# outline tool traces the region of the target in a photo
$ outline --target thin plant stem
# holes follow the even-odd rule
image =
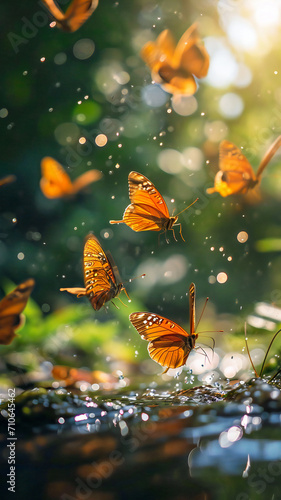
[[[260,377],[262,377],[263,372],[265,364],[266,359],[268,355],[270,349],[275,339],[280,332],[281,330],[280,328],[275,334],[272,339],[269,345],[264,358],[262,366],[260,373]]]
[[[263,171],[268,164],[271,159],[277,151],[281,145],[281,135],[277,137],[277,138],[269,148],[262,159],[258,168],[256,176],[257,178],[258,179],[261,175]]]
[[[246,321],[244,326],[245,340],[246,348],[248,355],[248,356],[250,360],[252,367],[257,378],[259,378],[259,376],[256,370],[252,359],[250,353],[247,340],[246,325],[247,327]]]
[[[272,382],[277,376],[278,375],[281,373],[281,369],[279,369],[268,381],[268,383]]]

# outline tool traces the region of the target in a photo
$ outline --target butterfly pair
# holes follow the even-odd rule
[[[184,365],[190,352],[195,347],[195,340],[199,337],[195,332],[195,285],[192,283],[189,290],[190,312],[190,333],[186,332],[183,328],[168,319],[152,313],[137,312],[130,315],[129,318],[131,322],[143,339],[149,341],[148,349],[150,357],[168,370],[170,368],[177,368]],[[60,291],[66,291],[79,297],[87,296],[95,310],[99,310],[109,301],[117,297],[123,289],[127,295],[126,290],[122,282],[117,268],[110,254],[105,252],[102,248],[98,240],[93,234],[89,234],[86,239],[84,247],[84,254],[83,263],[85,288],[61,288]]]
[[[81,25],[83,25],[96,9],[98,5],[98,0],[73,0],[69,7],[67,9],[65,13],[57,6],[54,0],[42,0],[45,5],[50,13],[55,22],[57,27],[67,32],[74,32],[79,29]]]
[[[122,220],[110,220],[110,224],[115,224],[124,223],[136,232],[143,231],[161,231],[165,233],[169,230],[172,230],[174,238],[176,239],[173,226],[174,226],[178,219],[178,215],[174,216],[170,216],[168,208],[162,196],[149,179],[137,172],[133,171],[128,175],[129,192],[129,196],[131,203],[125,210]],[[185,241],[182,235],[181,224],[179,224],[181,238]],[[197,199],[190,205],[183,210],[183,211],[190,207]]]
[[[254,189],[260,181],[262,173],[269,162],[281,145],[281,136],[279,136],[269,148],[262,160],[259,166],[256,175],[254,172],[248,160],[241,152],[239,148],[232,143],[226,140],[221,142],[219,150],[219,165],[220,169],[215,176],[214,187],[207,190],[208,195],[217,191],[221,196],[226,197],[233,194],[247,194],[249,190]]]
[[[76,194],[90,184],[98,180],[102,177],[102,173],[98,170],[90,170],[81,175],[72,182],[68,174],[66,173],[61,164],[51,157],[44,157],[41,162],[41,169],[42,177],[40,181],[40,187],[43,193],[46,197],[51,199],[72,196]]]
[[[197,29],[197,25],[195,22],[182,36],[176,46],[171,32],[167,29],[160,33],[155,42],[150,41],[146,43],[141,52],[141,56],[151,70],[152,78],[155,82],[160,84],[164,90],[172,94],[178,94],[193,95],[197,89],[197,85],[195,77],[202,78],[206,76],[209,68],[209,56],[205,48],[200,39]]]
[[[10,293],[3,298],[0,302],[0,344],[9,345],[16,336],[15,330],[17,330],[22,324],[23,320],[22,313],[26,305],[30,295],[34,287],[35,283],[33,279],[29,279],[19,285]]]

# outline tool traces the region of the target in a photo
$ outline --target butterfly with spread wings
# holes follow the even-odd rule
[[[128,177],[129,189],[129,197],[132,203],[124,210],[123,219],[118,221],[114,220],[109,220],[110,224],[115,224],[124,223],[136,232],[143,231],[161,231],[165,233],[169,230],[172,230],[175,241],[176,239],[173,226],[174,226],[178,219],[178,214],[175,216],[170,216],[166,203],[159,192],[148,178],[137,172],[134,171],[130,172]],[[181,225],[179,222],[181,238],[185,241],[182,235]],[[197,198],[194,202],[183,210],[184,211],[199,199]]]
[[[102,177],[102,172],[95,169],[87,171],[72,182],[68,174],[66,173],[61,164],[51,157],[44,157],[41,161],[41,170],[42,176],[40,182],[40,187],[44,195],[49,199],[60,198],[76,195],[81,190],[88,186],[90,184],[97,181]]]
[[[85,288],[61,288],[60,291],[66,291],[78,297],[87,296],[89,299],[93,308],[98,311],[106,302],[110,301],[119,295],[123,289],[128,297],[128,295],[122,281],[117,267],[110,253],[103,250],[98,240],[93,234],[89,234],[86,238],[84,249],[83,264]]]
[[[152,78],[155,82],[161,84],[162,88],[169,93],[174,94],[193,95],[197,89],[197,84],[194,76],[198,78],[202,78],[206,76],[209,68],[209,56],[199,37],[196,23],[194,23],[182,36],[176,46],[172,33],[167,29],[160,33],[155,42],[150,41],[146,43],[141,52],[141,56],[151,70]]]
[[[259,166],[256,175],[254,172],[247,158],[242,154],[240,149],[232,143],[226,140],[225,140],[220,143],[219,154],[219,163],[220,169],[215,176],[214,187],[207,189],[207,193],[210,194],[217,192],[224,197],[234,194],[240,194],[244,195],[248,193],[248,191],[253,189],[259,184],[263,171],[273,156],[281,145],[281,136],[279,136],[269,148],[262,160]]]
[[[45,5],[53,18],[55,22],[57,27],[64,31],[69,32],[74,32],[80,28],[82,24],[83,25],[96,9],[98,5],[98,0],[73,0],[67,9],[65,13],[57,6],[54,0],[42,0]]]
[[[15,332],[22,324],[23,320],[22,313],[26,305],[30,295],[34,287],[35,283],[33,279],[29,279],[19,285],[11,292],[0,301],[0,344],[9,345],[17,335]]]
[[[143,339],[149,342],[148,347],[148,351],[151,358],[165,368],[164,374],[171,368],[179,368],[185,364],[191,351],[195,346],[198,335],[195,331],[195,295],[196,289],[194,283],[191,283],[189,290],[189,302],[190,308],[189,312],[190,324],[190,332],[185,331],[181,326],[170,320],[157,314],[149,312],[137,312],[130,314],[129,318],[131,322]]]

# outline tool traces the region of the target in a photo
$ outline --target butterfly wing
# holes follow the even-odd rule
[[[152,73],[152,77],[154,81],[161,84],[164,90],[172,94],[178,94],[193,95],[197,89],[197,85],[193,75],[199,78],[206,76],[209,68],[209,56],[199,37],[196,22],[185,32],[176,46],[173,38],[169,30],[164,30],[158,37],[155,42],[148,42],[141,51],[141,56],[146,63],[150,68]]]
[[[174,56],[173,62],[173,66],[180,68],[185,71],[194,75],[198,78],[202,78],[206,76],[209,68],[209,56],[199,36],[196,23],[194,23],[182,36],[177,45]]]
[[[224,197],[234,194],[246,194],[250,188],[254,187],[258,182],[254,172],[247,158],[242,154],[240,149],[232,143],[226,140],[225,140],[220,143],[219,158],[220,171],[215,176],[214,188],[210,188],[206,191],[209,193],[218,192]]]
[[[162,88],[166,91],[172,94],[180,93],[181,94],[194,94],[197,88],[197,85],[192,75],[181,74],[182,72],[175,63],[174,55],[176,46],[173,38],[169,30],[167,29],[160,34],[155,42],[148,42],[143,48],[141,52],[141,56],[151,70],[152,79],[157,83],[161,84]]]
[[[149,69],[153,70],[156,74],[163,63],[170,64],[174,54],[175,48],[175,44],[171,31],[167,29],[162,31],[155,41],[150,41],[146,43],[142,49],[140,54],[145,63],[151,68]]]
[[[98,0],[74,0],[70,5],[66,11],[65,16],[65,22],[62,28],[67,31],[73,32],[79,29],[81,25],[83,25],[96,9],[98,5]]]
[[[129,318],[131,322],[143,339],[149,341],[148,349],[150,357],[164,367],[171,368],[176,368],[181,366],[185,363],[192,348],[192,344],[190,341],[190,337],[186,331],[174,322],[168,319],[153,313],[147,312],[138,312],[130,314]]]
[[[197,88],[197,84],[192,74],[191,73],[187,75],[186,72],[182,72],[181,70],[172,68],[169,66],[164,66],[159,69],[159,74],[162,80],[161,87],[167,92],[173,95],[182,95],[191,96],[196,92]]]
[[[16,181],[16,176],[12,175],[9,175],[1,179],[0,180],[0,187],[5,185]]]
[[[58,22],[63,21],[65,17],[65,15],[63,11],[58,7],[54,1],[55,0],[42,0],[43,4],[47,7],[50,13],[57,23]]]
[[[21,324],[21,318],[20,316],[26,305],[29,297],[34,287],[35,283],[33,279],[29,279],[19,285],[10,293],[3,298],[0,302],[0,344],[9,345],[16,336],[15,331]]]
[[[73,194],[73,186],[70,178],[61,165],[61,164],[51,157],[44,157],[41,161],[41,169],[42,177],[40,181],[40,187],[43,193],[46,197],[51,199],[55,198],[59,198]]]
[[[154,231],[164,230],[169,222],[170,218],[168,208],[163,198],[150,180],[137,172],[131,171],[128,178],[129,186],[129,196],[132,203],[125,210],[122,221],[110,221],[110,223],[118,223],[123,222],[137,232],[149,230]]]
[[[84,278],[86,293],[94,309],[99,310],[106,302],[111,300],[117,296],[123,287],[118,270],[111,256],[103,250],[98,240],[94,235],[90,234],[86,240],[84,248]]]
[[[90,184],[99,180],[102,176],[103,175],[101,171],[94,169],[86,172],[73,181],[72,186],[72,190],[73,194],[75,194],[86,187]]]
[[[73,295],[75,295],[79,298],[88,294],[86,294],[86,290],[85,288],[77,287],[73,287],[71,288],[60,288],[60,291],[67,291],[69,293]]]

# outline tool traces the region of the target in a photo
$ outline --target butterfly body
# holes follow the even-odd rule
[[[86,293],[94,309],[99,310],[107,302],[118,296],[123,288],[123,286],[117,267],[109,253],[99,249],[99,242],[95,237],[91,236],[88,239],[85,245],[84,254],[84,278]]]
[[[173,225],[177,222],[178,218],[178,216],[172,216],[168,219],[169,220],[164,222],[163,226],[165,230],[165,231],[170,230],[172,230]]]
[[[176,45],[171,32],[167,29],[160,33],[156,41],[146,43],[141,52],[141,56],[151,70],[152,77],[155,82],[161,84],[164,90],[172,94],[183,94],[190,95],[194,94],[197,88],[197,84],[194,77],[201,78],[207,75],[209,64],[209,56],[199,37],[196,23],[194,23],[182,36],[177,45]]]
[[[11,343],[16,336],[15,331],[17,329],[21,326],[22,322],[22,316],[21,314],[25,307],[27,303],[29,297],[34,287],[35,283],[33,279],[29,279],[19,285],[10,293],[3,298],[0,302],[0,344],[7,345]]]
[[[83,262],[85,288],[61,288],[60,291],[66,291],[79,297],[86,296],[89,298],[92,306],[95,310],[99,310],[104,306],[106,302],[110,301],[119,295],[122,290],[126,291],[124,287],[117,267],[111,255],[103,250],[98,240],[93,234],[89,234],[86,239],[84,247]]]
[[[170,368],[179,368],[185,364],[191,351],[195,346],[198,335],[195,331],[195,285],[192,283],[189,290],[190,306],[190,333],[174,322],[157,314],[149,312],[140,312],[132,313],[129,317],[132,324],[143,339],[149,342],[148,347],[148,351],[151,358],[162,366],[166,368],[165,372]]]
[[[176,240],[173,225],[178,221],[178,216],[170,216],[168,208],[165,201],[159,192],[148,178],[137,172],[133,171],[128,175],[129,191],[129,197],[132,203],[125,209],[122,220],[111,220],[110,223],[115,224],[124,223],[136,232],[145,231],[161,231],[165,233],[171,229]],[[180,233],[183,240],[181,232],[181,224],[180,226]]]

